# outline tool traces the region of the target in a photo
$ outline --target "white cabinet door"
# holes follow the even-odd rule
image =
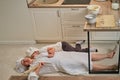
[[[86,39],[86,32],[83,31],[84,24],[85,22],[85,18],[84,17],[87,13],[87,9],[85,8],[61,8],[61,19],[62,25],[63,35],[63,39],[66,40],[81,40]]]
[[[105,31],[107,32],[102,31],[100,32],[92,32],[92,40],[118,40],[119,38],[118,32],[113,32],[107,31],[109,32]]]
[[[38,8],[36,9],[32,9],[32,12],[34,24],[35,38],[35,40],[61,40],[62,37],[61,32],[60,18],[59,13],[59,9],[57,8]]]

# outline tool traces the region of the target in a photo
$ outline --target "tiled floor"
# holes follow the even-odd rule
[[[46,44],[32,44],[34,45],[30,44],[12,44],[7,45],[0,45],[0,80],[8,80],[8,78],[12,75],[20,75],[19,73],[15,72],[14,67],[15,67],[15,63],[18,57],[19,58],[25,56],[25,50],[26,52],[27,48],[33,46],[31,47],[35,47],[39,48],[45,45],[48,45]],[[101,44],[92,44],[91,47],[96,47],[97,49],[98,47],[99,53],[106,53],[110,50],[108,49],[113,49],[115,44],[110,44],[106,43],[108,44],[103,44],[99,43]],[[104,60],[101,62],[99,63],[103,63],[103,61],[105,65],[106,63],[109,64],[116,63],[118,58],[118,52],[117,52],[113,59],[109,60]],[[82,47],[86,47],[86,44],[82,46]]]

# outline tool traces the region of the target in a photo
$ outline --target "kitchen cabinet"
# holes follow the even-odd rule
[[[83,31],[83,29],[85,21],[84,15],[86,15],[87,11],[87,9],[85,8],[33,8],[35,9],[31,9],[31,12],[33,17],[35,38],[35,40],[81,40],[86,39],[86,32]]]
[[[31,10],[32,17],[33,16],[34,31],[35,35],[34,33],[35,37],[35,40],[44,40],[42,41],[47,40],[61,40],[62,38],[61,28],[60,17],[59,12],[59,8],[34,8],[29,10]]]
[[[87,38],[87,34],[83,29],[84,26],[86,21],[84,17],[84,16],[89,13],[88,12],[86,8],[30,8],[31,13],[33,18],[34,32],[35,40],[50,41],[50,40],[53,41],[62,41],[60,40],[68,41],[73,40],[71,41],[82,40],[86,40]],[[101,32],[103,33],[99,32],[94,32],[96,31],[92,32],[91,33],[90,39],[93,40],[119,40],[119,36],[120,36],[118,32]]]
[[[82,39],[86,40],[86,32],[83,31],[83,29],[85,22],[85,18],[84,17],[87,13],[87,9],[85,8],[62,8],[60,9],[61,15],[61,20],[63,35],[63,40],[84,40]]]

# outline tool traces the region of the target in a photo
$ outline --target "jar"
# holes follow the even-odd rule
[[[115,10],[119,9],[119,0],[112,0],[112,9],[116,9]]]

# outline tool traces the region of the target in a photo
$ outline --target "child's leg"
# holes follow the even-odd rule
[[[81,44],[76,44],[75,49],[77,52],[88,52],[88,48],[81,48]],[[90,48],[90,52],[97,52],[99,51],[95,48]]]
[[[75,51],[75,48],[68,43],[64,41],[60,42],[62,43],[62,47],[63,51]]]
[[[62,43],[62,47],[63,51],[70,51],[82,52],[86,52],[86,49],[84,49],[81,51],[81,45],[80,44],[76,44],[76,47],[75,48],[68,43],[64,41]]]
[[[75,46],[75,50],[78,52],[88,52],[88,48],[83,48],[82,50],[81,45],[82,44],[76,44]]]

